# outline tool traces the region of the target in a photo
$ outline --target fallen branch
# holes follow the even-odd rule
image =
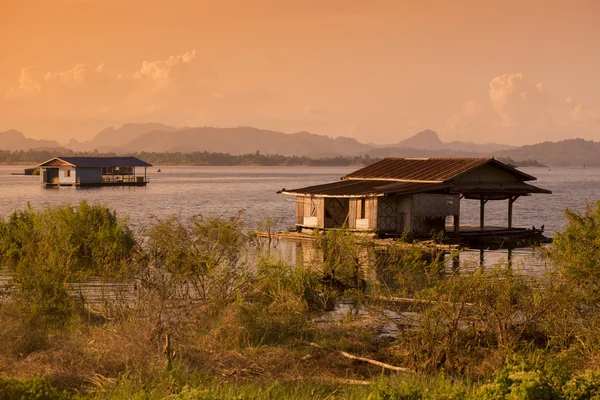
[[[406,372],[415,373],[415,371],[404,367],[400,367],[392,365],[375,360],[363,357],[353,355],[344,351],[338,351],[341,355],[345,357],[350,359],[355,360],[366,362],[383,368],[400,372]],[[315,343],[310,343],[312,346],[323,349],[323,347]]]
[[[419,299],[410,298],[387,296],[371,295],[367,295],[367,297],[382,301],[388,301],[402,303],[413,303],[436,304],[444,304],[464,306],[474,306],[474,303],[458,302],[442,301]]]

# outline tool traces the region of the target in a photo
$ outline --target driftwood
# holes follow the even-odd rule
[[[404,367],[395,366],[375,360],[363,357],[353,355],[344,351],[338,351],[338,353],[345,357],[350,359],[355,360],[366,362],[383,368],[399,372],[405,372],[416,373],[412,370]],[[311,347],[312,346],[323,349],[323,347],[315,343],[311,343]]]
[[[474,306],[474,304],[472,303],[452,302],[448,301],[442,301],[419,299],[399,297],[395,297],[391,296],[392,297],[382,296],[370,295],[366,296],[377,300],[383,301],[387,301],[399,303],[407,303],[438,304],[444,304],[464,306]]]

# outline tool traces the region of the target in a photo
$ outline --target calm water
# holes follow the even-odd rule
[[[82,200],[109,205],[121,215],[128,214],[133,225],[146,224],[152,216],[163,217],[175,214],[187,217],[200,214],[209,217],[235,213],[243,209],[243,217],[247,226],[254,228],[258,222],[270,217],[275,223],[275,229],[284,229],[295,225],[295,197],[275,193],[282,188],[290,189],[336,181],[342,176],[359,168],[355,167],[179,167],[171,166],[161,167],[162,173],[156,172],[159,167],[148,168],[150,183],[145,187],[108,187],[80,189],[67,187],[48,189],[41,187],[38,176],[15,176],[10,173],[23,171],[24,166],[0,166],[0,217],[7,217],[13,210],[25,207],[28,201],[34,208],[65,203],[76,204]],[[544,225],[547,236],[563,227],[563,209],[568,208],[580,211],[584,210],[586,202],[600,199],[600,169],[577,170],[557,168],[521,168],[524,172],[534,175],[539,179],[532,184],[554,191],[552,195],[537,195],[521,198],[514,203],[514,226],[528,227]],[[507,201],[491,201],[486,204],[486,225],[506,225],[507,211]],[[479,201],[461,200],[461,223],[479,224]],[[506,256],[502,251],[490,254],[492,260]],[[478,255],[473,253],[472,258],[478,259]]]

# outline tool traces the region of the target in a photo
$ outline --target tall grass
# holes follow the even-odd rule
[[[256,240],[237,216],[154,219],[138,233],[107,207],[83,202],[76,206],[67,205],[37,210],[27,207],[0,221],[0,264],[10,267],[9,285],[0,304],[0,399],[25,393],[32,398],[90,397],[95,398],[369,398],[373,399],[502,398],[527,399],[533,398],[582,399],[600,395],[600,315],[596,277],[600,251],[600,203],[591,205],[583,215],[567,212],[568,224],[546,253],[551,265],[547,275],[527,276],[508,266],[445,274],[442,256],[398,240],[382,251],[374,241],[342,230],[315,234],[313,241],[315,262],[291,266],[270,250],[271,241],[251,249],[262,253],[249,258],[250,245]],[[79,284],[91,278],[104,282],[119,283],[127,295],[121,298],[107,291],[99,304],[92,304],[86,292],[77,290]],[[366,362],[349,359],[341,351],[414,371],[400,374]],[[345,315],[338,306],[341,301],[350,308]],[[394,336],[384,334],[393,326]]]

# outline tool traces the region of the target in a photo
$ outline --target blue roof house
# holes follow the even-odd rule
[[[147,174],[147,167],[153,166],[137,158],[131,157],[55,157],[37,166],[40,170],[41,184],[47,187],[70,186],[144,186],[148,183]]]

